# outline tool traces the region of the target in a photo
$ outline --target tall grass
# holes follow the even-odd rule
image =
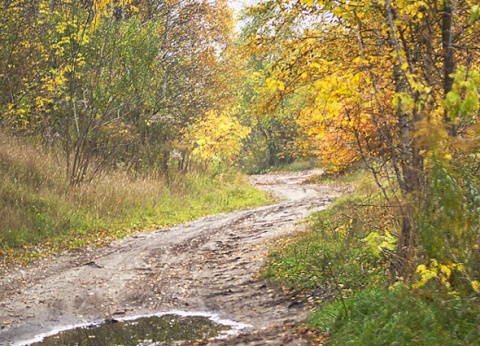
[[[25,140],[11,138],[1,133],[0,138],[0,173],[2,177],[0,184],[0,254],[4,261],[8,261],[20,252],[52,251],[67,247],[80,246],[94,242],[100,242],[116,237],[120,237],[139,229],[151,229],[179,223],[206,215],[265,204],[269,197],[247,184],[244,177],[232,172],[213,175],[209,173],[193,173],[175,176],[168,185],[162,178],[148,176],[134,177],[130,174],[119,171],[106,174],[90,183],[74,188],[70,187],[65,176],[64,164],[62,160]]]

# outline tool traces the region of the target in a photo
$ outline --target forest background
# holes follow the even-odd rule
[[[372,340],[372,323],[385,322],[385,332],[401,325],[415,341],[415,321],[409,314],[404,321],[391,321],[384,309],[373,304],[383,299],[407,304],[397,308],[402,312],[419,310],[428,316],[430,336],[460,344],[477,341],[480,282],[479,92],[480,8],[473,0],[263,1],[244,10],[241,25],[237,26],[227,1],[167,0],[10,0],[1,2],[0,101],[1,133],[0,168],[2,173],[0,250],[4,258],[24,260],[64,247],[78,246],[127,234],[128,230],[161,226],[213,212],[266,203],[267,197],[247,187],[231,168],[257,172],[302,160],[319,164],[329,175],[345,175],[360,164],[371,174],[354,196],[338,203],[331,212],[320,214],[308,234],[273,254],[266,275],[302,293],[326,285],[336,291],[340,306],[320,310],[310,323],[321,331],[336,330],[330,342],[342,344],[342,330],[352,343]],[[378,344],[388,343],[388,335],[377,332]],[[357,315],[359,300],[367,305],[365,314]]]

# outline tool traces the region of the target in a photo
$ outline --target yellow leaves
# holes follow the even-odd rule
[[[320,139],[324,138],[325,134],[325,127],[321,125],[320,126],[310,127],[307,132],[307,134],[309,137],[313,137],[316,139]]]
[[[342,238],[346,238],[347,234],[347,232],[348,226],[345,224],[341,226],[336,228],[334,231],[338,233],[339,233],[339,234]]]
[[[352,120],[349,120],[343,119],[341,123],[342,127],[347,127],[354,128],[355,124],[356,123]]]
[[[131,6],[129,7],[131,12],[134,13],[139,13],[140,9],[137,7],[133,5],[129,5]]]
[[[267,78],[266,80],[266,84],[267,88],[273,91],[277,91],[278,90],[283,91],[285,90],[285,86],[283,82],[279,80],[276,80],[271,78]]]
[[[353,219],[350,218],[348,224],[344,224],[336,228],[334,231],[338,233],[342,238],[346,238],[348,234],[351,229],[351,226],[353,222]]]
[[[343,8],[339,7],[335,7],[332,11],[332,12],[336,17],[343,18],[344,14],[345,14],[345,10]]]
[[[424,1],[419,1],[403,0],[401,1],[395,1],[395,8],[397,12],[397,17],[404,21],[408,21],[406,20],[412,21],[417,20],[417,21],[422,19],[429,13],[425,10],[430,6]],[[401,25],[401,21],[399,24]]]
[[[302,0],[300,1],[308,6],[312,6],[314,2],[314,0]]]
[[[50,12],[50,7],[47,1],[40,1],[39,5],[39,14],[42,16],[47,16]]]
[[[357,18],[361,20],[365,18],[366,14],[366,13],[362,11],[360,11],[356,12],[356,14]]]
[[[60,34],[64,34],[66,31],[68,26],[67,22],[59,22],[55,27],[55,31]]]
[[[113,13],[113,8],[110,8],[110,4],[112,3],[112,0],[94,0],[93,2],[92,9],[95,13],[90,29],[91,31],[95,30],[98,25],[99,21],[102,16],[111,17]],[[114,2],[114,7],[120,7],[127,8],[133,13],[139,12],[139,8],[133,5],[131,0],[122,0]]]
[[[331,69],[335,73],[322,74],[320,78],[312,76],[313,81],[307,82],[314,98],[309,106],[303,108],[296,120],[299,126],[299,133],[303,135],[303,141],[309,141],[305,146],[301,139],[297,144],[304,149],[304,153],[308,151],[310,155],[317,155],[322,163],[332,171],[340,171],[358,159],[358,154],[353,150],[355,141],[352,129],[364,131],[370,127],[371,119],[367,109],[363,110],[361,90],[366,84],[362,73],[347,74]],[[326,66],[316,63],[315,68]]]
[[[221,113],[214,111],[206,113],[204,120],[201,119],[194,124],[185,137],[193,145],[192,154],[199,157],[203,160],[225,161],[238,154],[242,146],[242,140],[246,138],[250,133],[250,128],[242,126],[236,118],[231,114],[234,112],[226,111]]]
[[[396,246],[397,240],[388,230],[384,230],[383,235],[378,232],[372,232],[366,237],[362,241],[366,243],[373,255],[377,257],[381,257],[382,253],[386,251],[391,251],[395,250]]]
[[[465,269],[464,265],[459,263],[442,264],[435,259],[431,259],[428,266],[421,264],[417,266],[416,273],[419,277],[419,281],[411,287],[415,288],[419,288],[425,286],[429,282],[434,279],[438,281],[447,288],[451,287],[450,281],[453,271],[463,272]]]
[[[107,6],[110,2],[112,0],[94,0],[93,3],[92,8],[95,14],[92,22],[91,29],[92,30],[96,29],[97,26],[100,19],[102,15],[107,14]]]
[[[50,76],[49,76],[42,79],[43,85],[43,89],[49,92],[52,92],[57,90],[61,87],[65,85],[67,82],[67,77],[65,76],[65,72],[62,68],[58,70],[52,70]]]
[[[438,274],[438,270],[431,270],[424,265],[422,264],[417,267],[416,272],[419,276],[421,280],[417,283],[413,285],[413,288],[419,288],[423,286],[432,279],[437,278]]]
[[[410,85],[413,90],[419,93],[423,94],[427,94],[431,92],[431,88],[421,81],[422,79],[417,75],[409,73],[406,74],[406,75]],[[405,69],[407,69],[409,64],[405,63],[402,66],[402,70],[405,66]]]
[[[471,281],[471,284],[474,291],[478,294],[480,294],[480,282],[476,280],[472,280],[474,281]]]
[[[37,96],[35,99],[36,107],[37,109],[47,113],[49,112],[49,110],[46,106],[53,104],[54,100],[52,98],[40,96]]]
[[[318,90],[322,89],[325,85],[327,85],[323,79],[320,79],[316,80],[313,84],[314,88]]]

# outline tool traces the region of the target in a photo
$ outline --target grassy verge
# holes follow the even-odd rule
[[[477,345],[480,338],[480,333],[478,329],[480,325],[480,307],[478,303],[469,299],[457,297],[445,297],[436,292],[427,294],[423,291],[413,291],[406,287],[399,286],[389,289],[378,287],[369,287],[352,295],[344,301],[345,305],[338,301],[312,314],[308,321],[309,325],[324,333],[332,334],[329,345]]]
[[[345,293],[362,288],[372,283],[382,282],[385,265],[383,257],[365,245],[365,240],[370,233],[378,231],[377,222],[386,224],[392,221],[387,219],[388,215],[382,207],[371,207],[379,198],[370,184],[363,184],[358,187],[355,195],[344,197],[338,200],[328,209],[312,216],[309,230],[285,242],[279,251],[273,252],[270,256],[269,264],[265,269],[265,275],[273,280],[286,286],[290,289],[301,291],[314,289],[318,287],[328,287],[336,291],[340,289]],[[364,217],[367,209],[370,214],[369,218]],[[367,203],[366,195],[370,196]]]
[[[416,289],[400,284],[388,288],[388,277],[390,262],[394,260],[395,231],[399,226],[395,218],[384,204],[380,193],[365,174],[357,173],[355,177],[362,180],[355,193],[339,200],[330,208],[313,216],[311,226],[307,231],[284,242],[271,254],[263,275],[279,284],[309,298],[313,311],[307,322],[308,326],[317,330],[330,345],[476,345],[480,339],[480,303],[477,296],[468,296],[432,284]],[[347,183],[352,178],[343,178]]]
[[[149,177],[135,178],[123,173],[114,173],[75,189],[69,187],[64,176],[64,170],[55,157],[29,144],[1,136],[0,150],[0,173],[2,177],[0,184],[0,257],[3,263],[18,261],[26,262],[51,252],[93,243],[101,244],[112,239],[124,236],[138,230],[148,230],[180,223],[210,214],[225,212],[266,204],[269,198],[263,193],[256,190],[247,183],[244,177],[236,173],[179,175],[167,186],[163,180]]]

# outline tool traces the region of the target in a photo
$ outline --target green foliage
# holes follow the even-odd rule
[[[378,237],[387,237],[388,233],[378,229],[386,226],[389,222],[384,208],[357,206],[366,202],[372,203],[377,197],[365,194],[366,188],[362,193],[349,197],[341,199],[327,210],[319,213],[311,218],[312,224],[305,233],[301,233],[272,253],[265,271],[265,276],[296,291],[307,291],[319,288],[326,288],[342,295],[362,288],[368,285],[384,282],[383,273],[388,267],[392,254],[387,245],[380,257],[377,245],[371,247],[368,242],[374,232],[383,234]],[[360,212],[365,217],[359,218]]]
[[[305,95],[301,94],[279,100],[275,94],[276,89],[285,87],[281,81],[274,81],[266,77],[272,68],[268,61],[259,61],[255,55],[250,55],[246,61],[245,76],[242,86],[242,114],[241,118],[252,130],[250,137],[245,140],[245,146],[241,161],[249,171],[265,171],[271,167],[287,165],[298,160],[304,159],[303,152],[295,143],[298,133],[298,126],[295,120],[299,111],[303,106]],[[246,42],[242,41],[242,50],[247,51]]]
[[[66,177],[73,187],[92,179],[103,171],[118,167],[145,172],[167,175],[173,160],[182,161],[181,170],[190,156],[178,146],[190,126],[208,112],[228,109],[232,104],[232,92],[225,75],[231,66],[224,52],[231,38],[231,17],[223,0],[199,3],[194,0],[188,0],[177,3],[161,2],[155,5],[145,2],[135,3],[100,0],[93,6],[81,2],[68,0],[51,1],[45,0],[34,1],[12,0],[0,4],[0,101],[0,125],[4,131],[41,138],[46,146],[59,148],[66,161]]]
[[[478,326],[478,294],[480,290],[479,139],[479,52],[470,48],[479,38],[478,6],[469,1],[449,2],[399,0],[380,2],[365,0],[341,2],[304,0],[297,2],[272,1],[264,1],[249,9],[245,35],[251,43],[248,47],[262,67],[255,69],[264,80],[263,94],[268,96],[257,114],[277,120],[277,106],[306,90],[300,110],[293,118],[297,126],[293,139],[298,146],[329,164],[323,168],[338,171],[361,159],[372,172],[383,196],[379,198],[352,200],[341,208],[337,205],[317,218],[311,229],[273,254],[267,272],[268,276],[296,290],[337,288],[340,298],[345,296],[345,288],[360,291],[364,285],[376,285],[388,273],[390,283],[400,280],[408,283],[409,287],[390,293],[374,287],[350,299],[367,315],[364,335],[358,330],[363,324],[356,310],[342,298],[332,310],[347,310],[339,320],[349,329],[337,344],[472,344],[478,339],[478,333],[471,335],[470,323]],[[428,295],[427,300],[418,297],[428,289],[436,290],[437,296]],[[464,319],[450,324],[441,319],[456,318]],[[395,329],[396,317],[402,330]],[[469,302],[474,306],[473,313],[468,309]],[[432,329],[425,321],[432,321]],[[463,49],[466,54],[456,54]]]
[[[370,176],[369,172],[365,170],[363,165],[357,164],[357,165],[343,172],[334,172],[336,173],[324,172],[323,174],[315,176],[309,179],[309,182],[314,183],[334,185],[345,185],[354,186],[361,185],[356,189],[360,188],[365,190],[364,192],[365,194],[369,190],[372,185],[371,183],[365,183]],[[374,193],[371,190],[370,193]]]
[[[475,5],[473,6],[472,7],[472,13],[469,21],[469,25],[472,25],[475,21],[479,19],[480,15],[479,9],[479,5]]]
[[[298,159],[290,163],[286,163],[272,166],[258,166],[252,167],[249,171],[248,167],[244,167],[248,174],[262,174],[272,172],[297,172],[314,169],[318,168],[318,163],[315,158],[311,158],[307,159],[306,158],[302,159]]]
[[[479,70],[473,70],[467,71],[466,67],[459,67],[456,73],[453,74],[454,82],[451,91],[446,95],[445,106],[450,118],[458,123],[461,121],[472,121],[479,108],[479,100],[480,74]]]
[[[472,2],[462,0],[454,5],[450,2],[400,0],[383,2],[364,0],[342,2],[308,0],[292,2],[266,0],[247,9],[248,22],[244,30],[248,48],[257,61],[256,71],[264,81],[263,95],[267,95],[262,115],[277,121],[282,103],[298,99],[300,107],[287,108],[297,127],[291,142],[295,143],[296,149],[318,157],[325,171],[339,172],[361,160],[372,171],[390,204],[399,210],[399,233],[394,267],[399,277],[409,280],[413,277],[420,248],[416,247],[421,226],[418,222],[424,205],[428,203],[431,179],[429,169],[429,155],[450,141],[450,137],[458,139],[454,144],[461,148],[470,147],[470,155],[478,153],[479,87],[478,51],[470,48],[479,38],[478,6],[472,6]],[[439,228],[438,233],[462,233],[463,226],[455,213],[447,222],[454,225],[453,229]],[[475,238],[479,234],[471,229],[465,232]],[[443,152],[454,157],[453,150]],[[449,261],[459,263],[452,256]],[[465,54],[456,54],[463,49]]]
[[[480,280],[480,254],[478,248],[478,240],[480,236],[480,186],[477,177],[471,176],[468,171],[462,165],[448,162],[444,159],[433,159],[430,171],[431,182],[427,200],[423,209],[419,212],[420,238],[427,260],[439,261],[438,267],[449,267],[455,265],[463,270],[455,270],[448,278],[448,286],[472,292],[471,281]]]
[[[476,301],[457,298],[449,299],[439,296],[437,292],[420,292],[414,293],[401,285],[389,290],[382,288],[369,288],[355,294],[348,298],[344,302],[348,312],[345,311],[343,304],[339,302],[329,305],[310,316],[308,324],[322,332],[331,334],[329,345],[460,345],[476,345],[480,337],[480,304]]]

